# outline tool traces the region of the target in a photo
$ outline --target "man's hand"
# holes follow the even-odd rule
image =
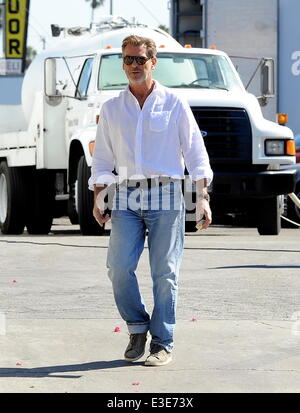
[[[207,181],[205,178],[197,181],[196,182],[196,226],[200,229],[207,229],[210,224],[211,224],[212,220],[212,213],[210,208],[209,201],[204,197],[208,195],[207,186]]]
[[[101,227],[108,221],[110,220],[110,216],[108,214],[104,215],[105,213],[105,203],[104,199],[107,193],[107,188],[106,186],[100,187],[96,187],[98,186],[94,185],[94,200],[93,215],[95,219]]]
[[[104,211],[101,211],[95,204],[93,210],[93,215],[95,219],[101,227],[108,221],[110,220],[110,217],[107,213],[104,217]]]
[[[206,199],[201,199],[196,201],[196,225],[199,225],[201,230],[203,229],[207,229],[210,224],[211,224],[212,220],[212,214],[209,203]]]

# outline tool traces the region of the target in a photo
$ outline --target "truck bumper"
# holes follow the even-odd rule
[[[254,172],[248,172],[244,173],[238,172],[214,172],[214,177],[212,185],[212,196],[217,197],[250,198],[260,198],[286,194],[294,192],[296,181],[296,170],[292,169],[290,170],[286,170]]]

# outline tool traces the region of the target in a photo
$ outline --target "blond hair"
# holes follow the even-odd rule
[[[156,45],[154,41],[152,39],[144,37],[133,35],[132,35],[125,37],[122,43],[122,49],[123,55],[125,49],[127,45],[136,46],[141,46],[145,45],[146,47],[146,53],[149,58],[156,56],[157,52]]]

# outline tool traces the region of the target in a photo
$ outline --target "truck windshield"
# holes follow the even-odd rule
[[[158,63],[154,74],[154,78],[163,85],[172,88],[218,89],[231,91],[238,90],[240,91],[242,87],[235,73],[226,58],[221,55],[201,54],[179,53],[158,53]],[[127,86],[128,82],[127,78],[122,68],[122,54],[111,54],[109,55],[103,55],[101,60],[98,81],[98,89],[105,90],[123,89]]]

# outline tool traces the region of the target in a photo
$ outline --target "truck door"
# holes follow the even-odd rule
[[[74,99],[69,99],[68,104],[66,118],[66,131],[67,147],[69,141],[76,130],[85,126],[93,122],[93,111],[94,103],[89,101],[89,90],[92,72],[94,58],[89,56],[84,62],[82,68],[75,90]]]

